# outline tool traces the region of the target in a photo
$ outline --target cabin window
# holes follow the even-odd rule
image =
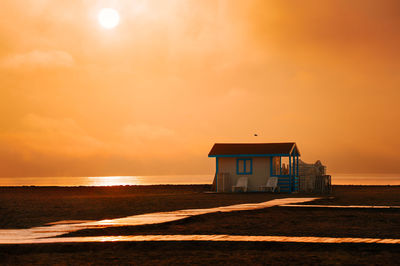
[[[252,159],[250,158],[248,159],[237,159],[237,174],[248,174],[246,175],[252,174]]]

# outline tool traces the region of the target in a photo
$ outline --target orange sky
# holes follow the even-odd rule
[[[61,176],[207,173],[214,172],[214,160],[207,158],[208,152],[214,142],[258,142],[297,141],[304,161],[312,162],[320,158],[331,173],[400,173],[400,124],[400,87],[400,2],[396,0],[269,1],[213,0],[109,0],[68,1],[64,0],[2,0],[0,18],[0,176]],[[100,28],[96,15],[102,7],[112,7],[120,12],[121,24],[112,30]]]

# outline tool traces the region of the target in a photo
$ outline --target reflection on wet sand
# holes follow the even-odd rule
[[[167,212],[150,213],[146,214],[130,216],[129,217],[88,222],[70,223],[66,221],[57,222],[50,226],[37,227],[26,229],[4,229],[0,230],[0,244],[23,243],[41,243],[40,239],[54,237],[68,233],[84,229],[89,229],[110,227],[123,226],[132,226],[150,224],[155,224],[169,222],[187,218],[192,216],[218,212],[226,212],[252,210],[261,209],[269,207],[290,204],[302,203],[314,200],[319,198],[285,198],[281,199],[276,199],[265,202],[233,205],[227,206],[203,209],[190,209]]]
[[[157,241],[217,241],[221,242],[225,241],[234,242],[282,242],[305,243],[367,243],[390,244],[400,244],[400,239],[361,238],[347,238],[325,237],[312,237],[266,236],[256,236],[234,235],[132,235],[130,236],[98,236],[80,237],[46,238],[37,239],[29,241],[11,242],[10,243],[14,244],[37,243],[35,244],[46,243],[58,243],[99,242],[134,242]]]
[[[205,209],[191,209],[168,212],[151,213],[115,219],[96,221],[61,221],[53,223],[49,226],[38,227],[27,229],[22,229],[0,230],[0,244],[29,244],[52,243],[103,242],[133,242],[156,241],[225,241],[236,242],[241,241],[246,242],[250,241],[257,242],[282,242],[305,243],[368,243],[391,244],[400,244],[400,239],[360,238],[316,237],[271,236],[222,235],[142,235],[120,236],[98,236],[76,237],[54,237],[67,233],[83,229],[111,227],[114,226],[126,226],[152,224],[168,222],[186,218],[192,216],[216,212],[225,212],[249,210],[255,210],[274,206],[307,207],[310,205],[300,205],[294,203],[302,203],[313,200],[318,198],[287,198],[285,199],[277,199],[260,203],[235,205]],[[399,206],[337,206],[311,205],[316,207],[351,208],[390,208]]]
[[[280,207],[293,207],[316,208],[330,208],[353,209],[400,209],[400,206],[379,206],[371,205],[367,206],[357,205],[344,205],[346,206],[338,205],[310,205],[292,204],[283,204],[285,205],[280,205]]]

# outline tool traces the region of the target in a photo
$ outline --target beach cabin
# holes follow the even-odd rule
[[[207,157],[215,157],[216,163],[216,171],[213,184],[217,192],[234,192],[238,191],[249,192],[264,191],[268,189],[276,191],[291,193],[299,191],[299,160],[300,152],[295,142],[288,143],[215,143]]]

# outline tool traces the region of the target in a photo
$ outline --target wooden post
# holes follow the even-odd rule
[[[296,158],[296,174],[297,182],[296,184],[299,191],[300,188],[300,184],[299,169],[299,156],[297,153]]]
[[[216,192],[218,192],[218,179],[219,165],[218,157],[216,157]]]
[[[291,173],[292,171],[291,167],[292,169],[291,164],[291,154],[289,154],[289,191],[292,192],[292,177]]]

